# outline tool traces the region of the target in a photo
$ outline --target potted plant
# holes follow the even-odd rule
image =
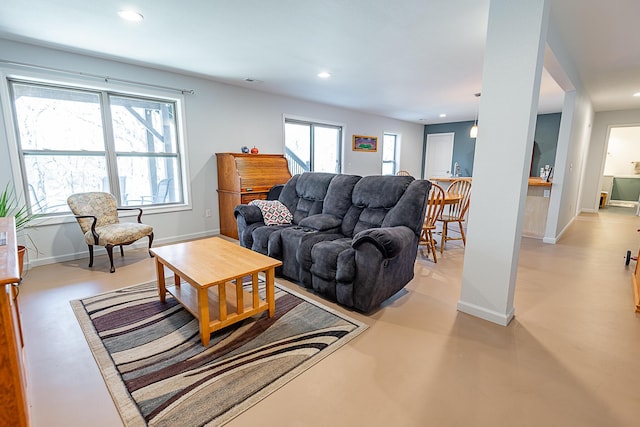
[[[41,217],[41,214],[32,213],[27,204],[25,203],[21,203],[14,189],[8,183],[1,194],[0,192],[0,217],[7,217],[11,216],[15,217],[16,234],[23,231],[25,227],[29,226],[33,221]],[[26,250],[26,246],[18,245],[18,252],[20,278],[22,277],[24,258]]]

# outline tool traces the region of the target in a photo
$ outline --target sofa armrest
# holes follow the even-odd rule
[[[316,231],[327,231],[331,230],[335,231],[339,229],[342,223],[341,219],[333,215],[327,214],[315,214],[317,215],[312,215],[300,221],[299,225],[304,228],[307,228]]]
[[[237,205],[234,210],[234,217],[242,216],[246,224],[248,225],[259,222],[263,222],[263,218],[262,213],[259,207],[254,205]]]
[[[395,258],[408,244],[412,244],[415,240],[415,234],[412,230],[405,226],[396,226],[394,227],[374,228],[364,230],[355,235],[351,246],[357,250],[359,246],[365,243],[371,243],[380,251],[385,259]]]

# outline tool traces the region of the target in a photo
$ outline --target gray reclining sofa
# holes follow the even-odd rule
[[[317,173],[305,173],[293,177],[284,187],[278,199],[293,213],[293,223],[285,225],[265,225],[259,207],[242,205],[235,208],[241,245],[284,261],[277,273],[299,283],[325,297],[346,306],[366,313],[376,308],[384,301],[404,287],[413,277],[419,237],[423,222],[426,204],[431,182],[404,176],[372,176],[362,177],[354,175]]]

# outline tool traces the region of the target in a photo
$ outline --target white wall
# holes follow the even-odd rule
[[[555,64],[551,64],[551,74],[566,92],[560,128],[547,226],[543,241],[547,243],[555,243],[571,223],[579,212],[579,200],[584,191],[585,164],[587,155],[588,142],[590,138],[593,119],[593,108],[588,94],[584,88],[572,58],[557,30],[556,23],[551,19],[547,39],[548,45],[552,52]]]
[[[601,182],[604,171],[605,159],[609,132],[612,127],[619,126],[640,125],[640,109],[635,110],[615,111],[599,112],[594,115],[593,128],[588,149],[588,154],[586,166],[586,172],[583,184],[584,189],[580,201],[581,210],[585,212],[597,212],[601,186]]]
[[[195,90],[195,95],[185,95],[187,159],[190,176],[192,210],[144,215],[145,222],[153,226],[157,243],[216,234],[219,230],[215,152],[239,152],[242,145],[257,146],[261,153],[283,153],[283,115],[288,114],[316,120],[336,122],[344,125],[344,143],[343,172],[363,175],[380,174],[382,150],[375,153],[355,152],[351,151],[351,134],[377,135],[381,142],[384,131],[402,135],[400,167],[419,177],[421,165],[421,152],[423,133],[423,125],[392,119],[232,86],[201,78],[73,53],[0,39],[0,51],[2,60],[108,76],[152,84]],[[87,256],[86,248],[75,220],[69,217],[67,223],[56,225],[42,225],[29,233],[40,253],[36,259],[30,259],[36,265]],[[0,186],[13,181],[8,145],[11,141],[12,124],[5,122],[6,113],[0,114]],[[210,209],[214,215],[210,219],[204,216],[205,209]],[[0,68],[9,68],[0,62]]]
[[[604,175],[640,177],[635,170],[635,163],[640,162],[640,126],[626,126],[624,127],[615,127],[611,128],[606,151],[604,171]]]
[[[553,192],[561,188],[561,195],[558,212],[558,220],[557,227],[553,236],[558,239],[579,213],[578,207],[583,178],[585,173],[585,162],[591,130],[593,117],[593,110],[589,97],[583,91],[576,96],[566,161],[564,166],[562,187],[556,187],[556,175],[554,175],[554,183]]]

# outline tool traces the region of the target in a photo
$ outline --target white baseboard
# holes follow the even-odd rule
[[[466,302],[458,301],[457,306],[457,310],[471,315],[497,324],[503,326],[507,326],[514,316],[514,309],[512,308],[509,313],[502,313],[498,312]]]
[[[36,257],[33,259],[25,259],[25,268],[29,269],[30,268],[50,264],[75,260],[89,257],[88,247],[87,250],[79,252],[58,255],[47,257]],[[220,234],[219,228],[215,230],[209,231],[177,236],[167,237],[160,239],[154,239],[153,246],[210,237]],[[148,248],[148,241],[146,238],[138,241],[128,246],[131,248]],[[94,249],[94,255],[101,255],[96,249],[102,247],[96,246]]]
[[[553,237],[545,237],[542,239],[544,244],[545,243],[550,244],[555,244],[559,241],[561,237],[568,229],[575,220],[577,216],[575,216],[571,218],[571,219],[568,223],[560,232],[557,236]],[[588,212],[588,210],[584,210],[584,209],[580,211],[583,212]]]
[[[615,200],[610,200],[607,204],[607,206],[626,207],[638,208],[637,207],[639,202],[635,201],[631,201]]]

